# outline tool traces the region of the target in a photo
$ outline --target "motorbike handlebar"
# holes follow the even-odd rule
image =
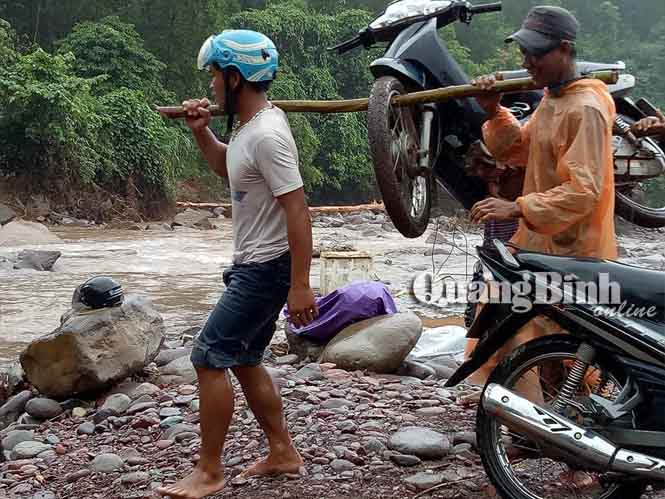
[[[337,51],[338,54],[343,54],[363,44],[362,39],[358,36],[346,41],[339,44],[328,49],[330,51]]]
[[[469,13],[473,15],[486,13],[497,12],[502,11],[502,2],[497,2],[495,3],[471,6],[469,9]]]

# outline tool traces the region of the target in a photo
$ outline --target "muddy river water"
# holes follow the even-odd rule
[[[175,232],[161,231],[124,231],[84,228],[56,228],[52,229],[63,241],[29,248],[55,250],[62,253],[52,272],[20,271],[0,271],[0,366],[16,360],[22,349],[32,340],[55,329],[59,324],[60,316],[69,309],[74,288],[93,275],[110,275],[119,280],[127,292],[149,296],[163,317],[169,337],[176,338],[188,328],[202,324],[221,293],[223,268],[231,264],[231,221],[215,222],[220,226],[214,230],[179,229]],[[424,254],[433,247],[426,242],[428,233],[419,239],[406,240],[399,233],[382,230],[379,225],[378,233],[368,236],[346,228],[315,228],[315,241],[347,243],[374,255],[374,278],[382,280],[389,286],[401,310],[418,309],[432,316],[444,315],[463,310],[463,305],[450,306],[448,310],[432,310],[416,302],[408,294],[413,277],[418,272],[441,266],[449,273],[463,282],[475,263],[474,247],[481,242],[478,234],[458,235],[455,240],[459,248],[452,251],[449,243],[437,244],[434,256]],[[622,237],[621,243],[625,250],[623,261],[660,270],[665,267],[665,236],[659,233],[657,238],[647,241],[638,236]],[[317,259],[313,261],[312,284],[318,290],[320,266]],[[6,248],[0,248],[0,256],[10,255],[23,248]]]

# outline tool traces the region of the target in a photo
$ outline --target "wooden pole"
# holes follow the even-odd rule
[[[399,106],[405,106],[433,102],[441,102],[452,99],[466,98],[495,93],[515,93],[535,90],[543,88],[536,85],[531,78],[521,78],[496,82],[496,88],[490,91],[482,90],[470,84],[457,86],[453,86],[407,94],[395,97],[393,104]],[[285,101],[277,100],[271,102],[276,106],[287,112],[322,113],[320,114],[337,113],[360,112],[366,111],[368,107],[368,98],[361,99],[330,101],[313,101],[301,100]],[[165,107],[155,106],[155,109],[165,117],[176,119],[186,117],[182,106],[175,106]],[[619,73],[615,71],[603,71],[590,74],[592,78],[598,79],[608,84],[613,84],[618,81]],[[210,107],[213,116],[223,116],[223,111],[218,105],[214,105]]]

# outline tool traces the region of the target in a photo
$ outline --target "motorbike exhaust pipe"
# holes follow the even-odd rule
[[[535,404],[498,384],[490,384],[485,390],[482,401],[483,408],[491,415],[506,423],[513,430],[535,439],[544,441],[553,446],[559,448],[604,471],[610,471],[636,475],[656,480],[665,480],[665,460],[629,450],[619,448],[598,433],[585,429],[567,418]]]

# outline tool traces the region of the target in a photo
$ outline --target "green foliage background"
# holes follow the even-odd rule
[[[270,97],[278,99],[330,99],[368,96],[372,81],[367,65],[381,52],[357,50],[341,58],[325,49],[353,35],[387,5],[387,0],[69,0],[0,0],[0,175],[30,175],[43,180],[45,189],[51,177],[67,178],[74,185],[96,185],[120,192],[128,178],[137,186],[172,201],[177,179],[202,178],[221,193],[223,189],[200,160],[187,130],[180,124],[164,121],[151,110],[151,104],[178,102],[189,97],[200,97],[208,94],[208,76],[195,70],[195,58],[201,43],[208,35],[229,28],[252,28],[268,34],[280,48],[282,67]],[[606,61],[624,60],[638,79],[637,96],[644,96],[665,107],[665,2],[659,0],[628,1],[548,0],[573,10],[582,23],[583,35],[579,45],[580,59]],[[289,118],[300,149],[303,173],[310,198],[316,202],[343,202],[367,200],[375,195],[363,113],[334,116],[294,114]],[[504,45],[503,38],[518,27],[529,6],[543,2],[531,0],[504,0],[504,13],[477,16],[471,26],[459,25],[442,30],[441,35],[468,73],[473,75],[499,69],[515,69],[521,64],[516,48]]]

